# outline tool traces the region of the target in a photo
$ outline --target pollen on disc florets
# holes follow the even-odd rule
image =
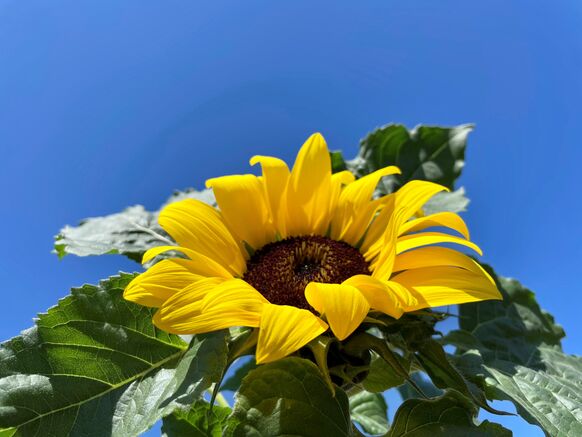
[[[344,242],[337,241],[321,236],[292,237],[276,242],[267,244],[253,255],[247,264],[247,271],[242,278],[260,292],[270,303],[281,305],[290,305],[300,308],[312,310],[305,298],[304,291],[309,282],[340,283],[354,275],[363,274],[370,274],[368,263],[357,249]]]

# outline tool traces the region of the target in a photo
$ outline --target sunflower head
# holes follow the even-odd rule
[[[425,216],[419,212],[432,196],[447,188],[427,181],[410,181],[393,194],[375,197],[376,186],[384,176],[400,173],[397,167],[386,167],[357,179],[348,171],[332,174],[329,151],[322,136],[314,133],[302,147],[291,170],[281,159],[267,156],[254,156],[249,163],[262,165],[262,176],[250,174],[225,176],[208,180],[206,185],[214,191],[217,208],[191,198],[167,205],[160,213],[159,223],[173,238],[178,245],[157,247],[146,251],[143,262],[147,262],[167,251],[179,251],[186,257],[160,260],[131,282],[123,294],[127,300],[158,308],[153,321],[160,329],[179,334],[194,334],[241,326],[258,329],[256,356],[258,364],[273,361],[295,352],[321,335],[341,341],[349,338],[364,323],[379,315],[392,321],[424,308],[501,298],[493,280],[472,258],[443,244],[466,247],[480,254],[480,249],[470,240],[467,226],[459,216],[448,211]]]
[[[306,299],[305,290],[309,283],[313,282],[339,284],[353,276],[360,274],[370,275],[369,264],[357,249],[344,242],[317,235],[290,237],[283,240],[267,244],[253,255],[248,262],[243,279],[256,289],[272,303],[279,305],[288,305],[313,311]]]

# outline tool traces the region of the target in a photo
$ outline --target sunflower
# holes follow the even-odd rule
[[[125,299],[158,309],[153,319],[154,325],[166,331],[178,334],[204,333],[239,326],[258,328],[257,363],[265,363],[288,356],[328,330],[341,341],[354,332],[372,310],[398,319],[405,313],[425,308],[502,298],[492,278],[470,257],[449,247],[434,246],[440,244],[465,246],[480,254],[480,248],[470,241],[467,226],[457,214],[445,212],[424,216],[421,208],[433,195],[448,189],[435,183],[417,180],[409,181],[395,193],[374,199],[375,188],[383,176],[401,173],[397,167],[389,166],[357,179],[348,170],[332,174],[329,151],[322,135],[314,134],[302,145],[291,172],[285,162],[275,157],[253,156],[250,165],[261,164],[262,176],[249,174],[224,176],[208,180],[206,184],[215,194],[218,209],[200,201],[189,199],[170,204],[160,212],[159,223],[179,245],[155,247],[144,253],[144,264],[167,251],[181,252],[186,257],[161,260],[132,281],[124,292]],[[438,232],[444,228],[454,232]]]

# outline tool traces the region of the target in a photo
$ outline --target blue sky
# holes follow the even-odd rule
[[[255,153],[275,154],[290,160],[304,139],[314,131],[322,131],[333,149],[343,149],[348,157],[356,153],[359,138],[375,127],[390,122],[454,125],[472,121],[478,126],[470,138],[466,167],[461,180],[472,200],[466,219],[485,257],[503,275],[515,276],[536,292],[541,305],[557,317],[569,335],[564,342],[566,352],[582,354],[579,314],[581,306],[579,272],[582,256],[580,184],[582,99],[582,7],[578,1],[499,0],[477,1],[373,1],[215,2],[128,0],[122,1],[0,0],[0,185],[4,252],[0,257],[0,275],[4,308],[0,336],[7,339],[32,324],[32,316],[49,308],[73,286],[95,282],[120,270],[133,271],[140,267],[118,256],[59,260],[50,253],[53,235],[65,224],[75,224],[83,217],[107,214],[137,203],[156,209],[175,188],[200,187],[210,176],[247,171],[247,159]],[[500,418],[520,436],[542,435],[517,419]]]

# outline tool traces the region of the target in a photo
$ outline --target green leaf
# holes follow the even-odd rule
[[[291,357],[261,366],[250,372],[243,382],[239,391],[236,395],[236,401],[233,412],[233,417],[241,422],[231,430],[234,436],[265,435],[330,436],[351,436],[351,426],[348,399],[342,389],[336,388],[335,397],[317,367],[312,362],[299,358]]]
[[[417,356],[418,360],[435,385],[439,388],[443,389],[452,388],[474,401],[476,405],[490,412],[498,414],[510,414],[495,410],[488,405],[486,399],[485,394],[479,386],[466,379],[458,369],[450,363],[446,354],[441,344],[434,340],[430,339],[418,346]]]
[[[345,160],[344,159],[341,151],[331,151],[330,154],[331,161],[332,167],[332,172],[335,173],[346,170],[347,169]]]
[[[492,424],[486,421],[478,426],[474,423],[475,410],[473,404],[458,392],[451,390],[438,398],[429,400],[419,399],[409,399],[402,404],[396,413],[392,427],[387,436],[392,437],[404,436],[409,437],[425,437],[431,435],[437,436],[444,435],[450,437],[483,436],[498,436],[502,437],[511,436],[511,432],[497,424]]]
[[[377,435],[384,434],[388,431],[389,427],[387,412],[388,408],[385,400],[381,393],[371,393],[366,391],[362,391],[354,395],[350,396],[349,401],[351,419],[361,425],[363,430],[368,433]]]
[[[453,189],[455,180],[460,176],[464,163],[464,157],[467,138],[473,127],[472,125],[463,125],[448,128],[432,126],[419,126],[411,130],[402,125],[390,124],[375,130],[361,141],[359,155],[354,159],[347,162],[347,168],[361,176],[390,165],[396,165],[401,169],[402,174],[384,178],[379,187],[383,193],[393,192],[404,183],[413,179],[420,179],[435,182]]]
[[[120,436],[137,435],[146,430],[158,420],[180,406],[189,406],[213,382],[218,380],[226,361],[226,335],[221,332],[193,338],[189,348],[178,336],[168,334],[155,328],[150,321],[155,310],[125,301],[121,294],[134,275],[122,274],[101,282],[98,286],[88,285],[73,290],[71,295],[63,299],[46,313],[39,316],[35,327],[0,345],[0,428],[16,428],[16,436],[42,435],[99,436]]]
[[[425,395],[431,398],[437,397],[443,394],[443,391],[439,389],[434,385],[430,379],[423,377],[420,372],[415,372],[409,377],[422,391]],[[406,383],[398,387],[398,390],[403,400],[414,398],[421,398],[421,397],[417,390],[410,384]]]
[[[234,391],[238,390],[242,382],[242,380],[249,372],[257,367],[254,357],[249,360],[236,369],[233,375],[231,376],[222,383],[220,389],[221,391],[225,390]]]
[[[495,362],[483,367],[490,375],[485,381],[494,387],[497,398],[510,400],[515,404],[520,415],[531,423],[539,424],[548,435],[565,436],[577,436],[582,435],[582,357],[567,355],[557,349],[548,347],[540,347],[537,357],[533,357],[537,362],[534,368],[500,362]]]
[[[157,246],[175,244],[166,232],[158,225],[157,220],[159,212],[150,212],[145,210],[143,206],[137,205],[128,208],[121,212],[101,217],[85,218],[77,227],[65,226],[55,238],[55,251],[60,259],[68,254],[83,256],[111,254],[122,254],[140,263],[142,256],[147,249]],[[175,192],[168,200],[166,204],[189,198],[195,198],[212,204],[214,200],[211,190],[197,191],[190,189],[183,192]]]
[[[582,358],[563,354],[560,341],[564,334],[563,329],[554,323],[553,317],[542,310],[535,299],[535,295],[516,280],[499,277],[493,274],[505,299],[498,302],[491,301],[460,306],[460,330],[449,333],[443,341],[457,346],[456,364],[464,374],[484,384],[490,398],[512,400],[518,411],[528,422],[541,426],[549,435],[582,435]]]
[[[163,437],[182,437],[186,436],[193,437],[221,437],[231,414],[231,409],[227,407],[221,407],[215,405],[211,407],[209,403],[202,401],[198,401],[193,404],[189,410],[175,410],[171,415],[167,416],[163,419],[162,433]]]
[[[103,217],[86,218],[76,227],[65,226],[56,237],[55,249],[60,259],[67,254],[81,256],[112,254],[123,254],[134,260],[139,262],[143,253],[149,248],[161,245],[174,244],[169,237],[157,224],[157,213],[146,211],[143,206],[139,205],[127,208],[122,212]]]
[[[374,352],[370,365],[369,373],[363,383],[363,387],[368,391],[376,393],[382,392],[390,388],[399,386],[406,381],[404,375],[394,371],[394,368],[376,354]],[[406,369],[410,363],[406,363],[402,359],[402,366]],[[396,353],[395,355],[399,357]]]
[[[548,345],[560,347],[560,341],[565,335],[561,326],[555,324],[553,317],[541,309],[535,298],[535,294],[523,286],[516,280],[497,276],[489,268],[489,271],[497,281],[498,286],[504,297],[504,301],[490,301],[461,305],[459,309],[460,328],[473,334],[485,347],[484,351],[498,359],[502,359],[521,364],[525,364],[531,361],[531,355],[539,345]]]
[[[458,213],[466,211],[470,201],[465,195],[465,189],[462,187],[452,192],[440,192],[435,195],[424,205],[422,209],[425,215],[429,215],[441,212],[451,212]]]

